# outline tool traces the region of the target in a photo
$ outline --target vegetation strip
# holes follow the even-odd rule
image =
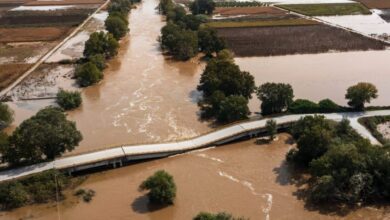
[[[358,122],[363,125],[366,129],[370,131],[373,136],[380,142],[383,144],[389,144],[390,142],[390,140],[385,138],[383,134],[382,133],[378,131],[378,125],[385,123],[390,122],[390,116],[375,116],[373,117],[364,117],[359,119]]]
[[[318,22],[301,18],[298,18],[294,19],[288,19],[272,20],[268,20],[246,21],[216,21],[208,22],[206,25],[210,27],[217,28],[232,28],[253,27],[262,27],[281,26],[285,26],[306,25],[313,25],[318,24]]]
[[[278,7],[291,11],[310,16],[321,16],[342,15],[354,15],[361,14],[365,15],[367,14],[371,14],[371,12],[363,5],[359,3],[338,3],[334,4],[290,4],[292,5],[285,4],[277,5]]]

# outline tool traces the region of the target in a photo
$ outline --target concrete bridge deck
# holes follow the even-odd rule
[[[154,158],[160,158],[197,149],[227,143],[245,137],[251,137],[257,134],[265,131],[266,122],[269,118],[254,121],[244,122],[236,124],[216,130],[206,134],[186,140],[167,143],[162,143],[139,145],[126,145],[94,152],[72,156],[59,158],[50,162],[46,162],[18,168],[7,170],[0,172],[0,182],[17,178],[23,177],[51,169],[55,169],[64,170],[70,172],[84,170],[106,165],[121,166],[123,162]],[[358,123],[358,119],[362,117],[379,116],[383,116],[390,115],[390,110],[377,110],[379,111],[355,112],[341,113],[319,114],[330,120],[340,121],[344,118],[349,119],[353,128],[364,137],[369,139],[374,144],[380,144],[363,126]],[[294,115],[289,115],[274,117],[272,119],[276,121],[279,129],[288,127],[294,122],[298,120],[302,117],[315,114],[298,114]]]

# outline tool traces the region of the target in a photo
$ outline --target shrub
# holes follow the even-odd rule
[[[113,15],[111,15],[106,19],[105,24],[107,31],[113,35],[116,40],[118,40],[125,36],[129,29],[126,22],[121,17]]]
[[[164,170],[160,170],[156,172],[146,180],[140,185],[140,190],[149,190],[148,194],[147,194],[151,203],[163,205],[172,204],[176,196],[176,186],[174,182],[173,177],[165,171]]]
[[[102,71],[106,68],[105,57],[101,54],[97,54],[90,56],[88,59],[88,61],[92,63],[101,71]]]
[[[11,110],[7,104],[0,102],[0,129],[1,129],[7,126],[12,123],[13,119],[13,115],[14,115],[13,111]]]
[[[308,100],[302,99],[297,99],[290,105],[288,110],[292,113],[296,113],[294,114],[301,113],[315,113],[319,111],[319,105],[318,105],[315,103]]]
[[[80,86],[84,87],[89,86],[98,82],[103,78],[103,74],[92,62],[88,62],[80,66],[76,69],[75,75]]]
[[[218,113],[216,118],[218,122],[223,123],[228,123],[240,120],[247,119],[250,113],[248,106],[248,100],[242,96],[231,95],[233,96],[229,96],[224,99],[220,100],[220,104]]]
[[[337,104],[336,103],[329,99],[323,99],[325,100],[321,100],[318,104],[320,113],[321,112],[326,113],[334,112],[338,112],[342,111],[342,107],[341,107]]]
[[[20,207],[27,203],[28,199],[28,194],[21,183],[14,181],[10,182],[0,183],[0,204],[2,205],[3,209],[10,209]]]
[[[85,44],[84,55],[86,58],[90,58],[89,57],[97,54],[101,54],[105,56],[105,58],[110,58],[116,55],[119,47],[119,43],[118,42],[111,33],[107,33],[100,31],[102,32],[95,32],[91,34],[89,39],[87,40]]]
[[[81,97],[80,92],[76,91],[66,91],[61,89],[57,94],[56,101],[63,109],[68,110],[73,109],[79,107],[82,101]]]
[[[275,120],[270,119],[266,121],[266,126],[267,134],[269,135],[269,139],[272,140],[276,139],[275,138],[276,133],[277,135],[277,124]]]

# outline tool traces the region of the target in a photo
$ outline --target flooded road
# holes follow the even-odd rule
[[[200,95],[196,90],[200,75],[206,65],[197,58],[187,62],[172,61],[162,55],[158,41],[161,29],[165,23],[161,15],[156,12],[157,0],[146,0],[131,11],[129,21],[130,35],[122,41],[118,57],[109,62],[109,66],[105,71],[105,79],[98,84],[82,90],[83,105],[78,109],[68,112],[68,118],[77,122],[78,129],[82,132],[84,139],[80,144],[71,154],[75,154],[125,144],[170,141],[192,137],[211,130],[210,126],[206,123],[200,122],[198,118],[198,108],[196,102]],[[360,81],[368,81],[374,83],[379,88],[379,98],[371,104],[376,105],[390,105],[390,88],[387,84],[390,80],[388,61],[390,57],[390,50],[382,51],[354,52],[266,57],[242,58],[235,59],[242,69],[249,71],[254,75],[257,85],[266,82],[282,82],[291,83],[295,91],[295,97],[311,99],[315,101],[326,98],[330,98],[341,104],[346,104],[344,97],[345,92],[348,87]],[[19,123],[33,114],[45,105],[54,103],[52,99],[41,101],[18,101],[10,104],[16,113],[14,127]],[[249,104],[252,112],[259,112],[259,102],[256,97]],[[43,88],[44,91],[54,91],[54,89]]]
[[[388,210],[372,208],[363,208],[342,216],[334,214],[320,214],[318,210],[307,210],[303,201],[297,199],[295,195],[300,185],[293,179],[291,169],[285,164],[284,159],[286,152],[292,147],[289,135],[281,134],[278,140],[270,144],[256,145],[254,139],[219,147],[185,154],[159,160],[150,161],[91,175],[80,187],[95,190],[96,194],[90,204],[78,201],[69,193],[68,200],[61,202],[59,215],[62,220],[81,219],[102,219],[173,220],[188,220],[201,211],[217,212],[224,211],[231,213],[237,216],[244,216],[253,220],[284,219],[383,219],[390,217]],[[177,197],[174,205],[160,209],[154,209],[150,207],[144,193],[138,191],[138,187],[141,182],[156,171],[162,169],[172,174],[177,186]],[[0,213],[0,219],[10,220],[22,218],[28,216],[32,219],[48,220],[59,219],[55,204],[48,205],[37,205],[18,209],[8,213]]]

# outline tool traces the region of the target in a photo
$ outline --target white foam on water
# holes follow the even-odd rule
[[[200,154],[196,154],[197,156],[207,159],[211,159],[209,160],[215,161],[220,163],[224,163],[224,161],[218,158],[212,157],[202,153]]]
[[[74,5],[67,5],[65,6],[20,6],[12,9],[9,11],[44,11],[59,10],[63,10],[75,7]]]
[[[262,197],[266,199],[266,202],[267,206],[263,208],[263,212],[266,216],[265,217],[266,220],[269,220],[270,218],[270,213],[272,206],[273,201],[273,197],[272,194],[267,193],[262,196]]]
[[[97,13],[92,16],[93,18],[101,22],[103,22],[107,19],[108,15],[108,12],[106,11],[101,11]]]

